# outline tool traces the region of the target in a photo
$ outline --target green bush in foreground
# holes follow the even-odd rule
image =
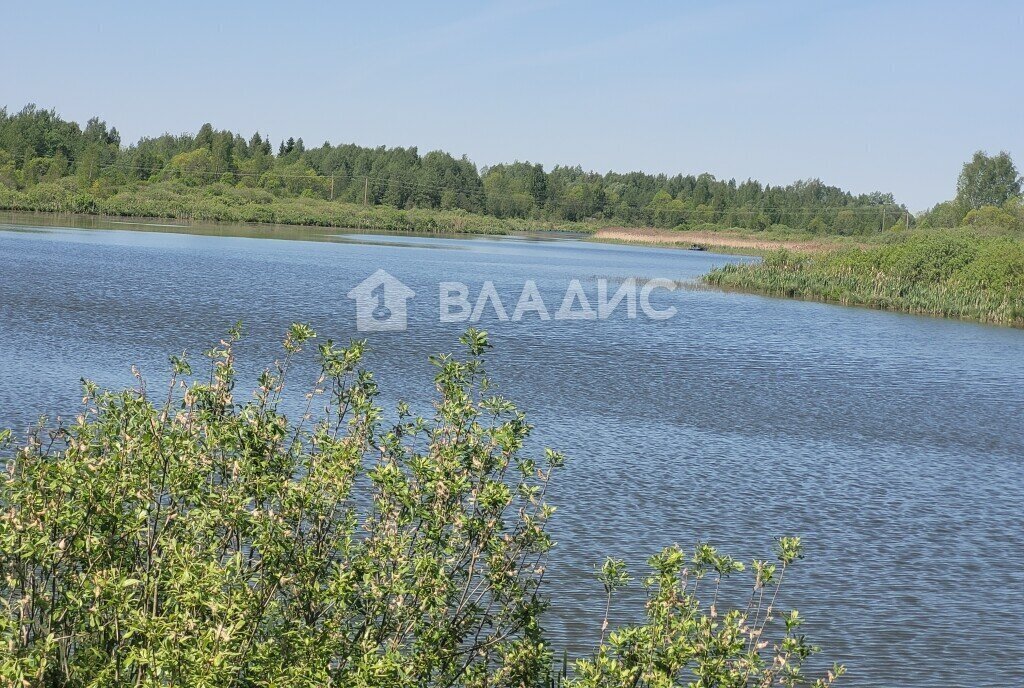
[[[396,425],[384,424],[373,376],[359,367],[364,343],[341,348],[328,341],[318,347],[320,374],[294,420],[279,410],[292,360],[316,334],[295,324],[284,341],[285,357],[260,376],[251,400],[236,401],[233,345],[238,332],[210,352],[210,374],[194,379],[189,362],[175,356],[167,395],[136,389],[111,394],[85,382],[85,410],[71,426],[33,433],[25,445],[3,459],[7,471],[0,484],[0,686],[551,686],[761,686],[802,684],[801,663],[813,651],[797,632],[798,614],[778,612],[773,605],[786,568],[800,555],[799,539],[779,540],[779,565],[756,562],[748,607],[727,611],[717,600],[720,579],[743,571],[742,565],[702,545],[690,557],[673,547],[652,558],[646,621],[602,636],[598,650],[558,677],[543,632],[545,554],[553,547],[546,526],[555,509],[545,502],[546,487],[564,459],[552,450],[536,461],[522,452],[531,427],[509,401],[491,393],[481,357],[489,347],[485,333],[471,330],[463,337],[468,359],[437,356],[435,415],[417,419],[400,403]],[[622,562],[608,561],[600,573],[608,601],[628,579]],[[711,580],[709,602],[696,594],[699,581]]]
[[[1024,240],[1010,236],[982,236],[966,230],[940,231],[906,233],[887,244],[865,247],[850,247],[819,254],[801,255],[780,251],[770,254],[760,264],[730,265],[711,272],[705,279],[712,285],[781,296],[814,299],[883,309],[969,319],[1024,328]]]

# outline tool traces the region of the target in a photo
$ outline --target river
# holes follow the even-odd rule
[[[594,645],[599,635],[601,591],[591,572],[605,555],[622,556],[639,572],[646,557],[664,545],[708,540],[744,558],[767,554],[774,535],[801,534],[807,557],[788,576],[781,604],[797,606],[808,620],[805,630],[825,658],[849,665],[847,686],[1021,685],[1024,646],[1024,331],[922,317],[700,289],[695,280],[714,266],[744,258],[697,252],[589,243],[567,236],[452,239],[349,234],[327,229],[158,227],[65,218],[44,223],[29,216],[0,216],[0,332],[0,426],[23,429],[43,413],[75,413],[82,375],[108,387],[131,384],[130,365],[156,380],[167,374],[167,354],[206,349],[240,319],[248,333],[239,351],[244,376],[272,361],[287,324],[300,319],[336,341],[365,336],[372,348],[366,364],[376,372],[387,402],[403,397],[428,413],[432,375],[428,354],[452,350],[467,323],[439,321],[439,282],[464,282],[471,303],[490,280],[510,317],[502,321],[488,304],[478,325],[490,331],[495,349],[488,357],[491,376],[530,416],[537,444],[566,452],[570,462],[553,487],[555,551],[551,559],[549,625],[559,642],[578,650]],[[601,279],[614,292],[629,280],[670,279],[678,288],[651,293],[652,308],[676,310],[671,318],[628,317],[624,304],[605,319],[542,320],[535,311],[511,318],[526,281],[532,279],[552,317],[574,278],[595,309]],[[381,268],[413,290],[406,331],[358,333],[350,289]],[[637,594],[616,611],[616,620],[634,618]]]

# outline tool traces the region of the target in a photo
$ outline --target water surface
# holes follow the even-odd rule
[[[849,664],[849,685],[1022,685],[1024,603],[1024,331],[944,320],[687,288],[655,296],[658,307],[675,306],[679,315],[669,320],[538,321],[497,322],[489,309],[482,325],[492,333],[491,372],[505,393],[519,402],[536,426],[536,442],[566,451],[571,461],[554,486],[556,552],[551,560],[552,630],[575,650],[593,646],[599,634],[599,589],[591,570],[608,554],[638,564],[663,545],[709,540],[747,558],[765,554],[776,534],[799,534],[806,540],[807,558],[793,573],[782,600],[808,616],[807,632],[829,658]],[[74,413],[83,374],[105,386],[129,384],[132,363],[156,379],[165,374],[168,353],[204,350],[240,319],[248,332],[240,353],[246,375],[273,360],[287,323],[302,319],[338,341],[356,337],[353,303],[344,295],[361,280],[382,267],[414,289],[408,332],[370,334],[370,360],[389,402],[402,396],[426,413],[433,374],[426,355],[452,349],[465,324],[437,322],[438,281],[458,280],[474,288],[492,279],[510,313],[526,279],[535,280],[553,314],[570,279],[579,279],[593,299],[598,279],[665,278],[687,282],[735,256],[524,237],[455,239],[354,235],[326,229],[286,230],[220,227],[192,229],[94,223],[92,229],[0,225],[0,425],[24,428],[41,413]]]

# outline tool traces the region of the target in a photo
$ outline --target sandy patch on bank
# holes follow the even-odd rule
[[[695,245],[708,248],[722,247],[732,249],[752,249],[756,251],[770,251],[784,248],[792,251],[810,253],[822,252],[836,247],[836,243],[825,240],[779,240],[763,239],[726,232],[690,231],[679,231],[650,228],[607,228],[596,231],[593,236],[595,240],[655,245],[689,247]]]

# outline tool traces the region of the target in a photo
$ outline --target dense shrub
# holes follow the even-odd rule
[[[297,374],[292,360],[316,334],[297,324],[286,337],[284,359],[260,376],[250,401],[237,400],[233,346],[237,333],[210,352],[212,370],[194,379],[189,362],[172,357],[173,375],[167,393],[136,389],[111,394],[85,382],[85,410],[71,426],[35,432],[21,448],[1,459],[8,469],[0,485],[0,684],[15,686],[404,686],[548,686],[558,680],[543,633],[545,555],[553,545],[546,527],[555,510],[545,502],[546,486],[564,459],[553,450],[533,459],[523,449],[532,427],[508,400],[494,394],[483,368],[486,334],[470,330],[464,337],[468,358],[435,357],[437,398],[433,418],[416,418],[400,403],[394,424],[385,424],[374,377],[359,367],[364,343],[341,348],[328,341],[318,347],[320,373],[297,418],[283,416],[286,378]],[[786,570],[801,554],[798,539],[779,540],[779,565],[755,561],[749,604],[731,610],[718,598],[718,583],[744,566],[703,544],[690,555],[671,547],[652,559],[646,621],[604,635],[595,654],[561,670],[561,680],[579,688],[606,686],[762,686],[803,684],[801,665],[813,650],[798,632],[798,613],[775,610],[774,601]],[[613,593],[628,581],[623,562],[608,561],[599,573],[610,605]],[[696,593],[699,581],[707,579],[703,601]]]
[[[113,216],[170,218],[207,221],[244,222],[418,232],[503,234],[514,231],[544,228],[578,231],[591,229],[588,225],[572,225],[490,217],[459,210],[399,209],[386,205],[367,206],[306,196],[277,196],[264,189],[218,183],[197,189],[191,188],[176,180],[135,185],[107,195],[97,190],[79,191],[70,177],[57,183],[42,183],[21,191],[0,184],[0,209],[46,212],[87,212]]]

